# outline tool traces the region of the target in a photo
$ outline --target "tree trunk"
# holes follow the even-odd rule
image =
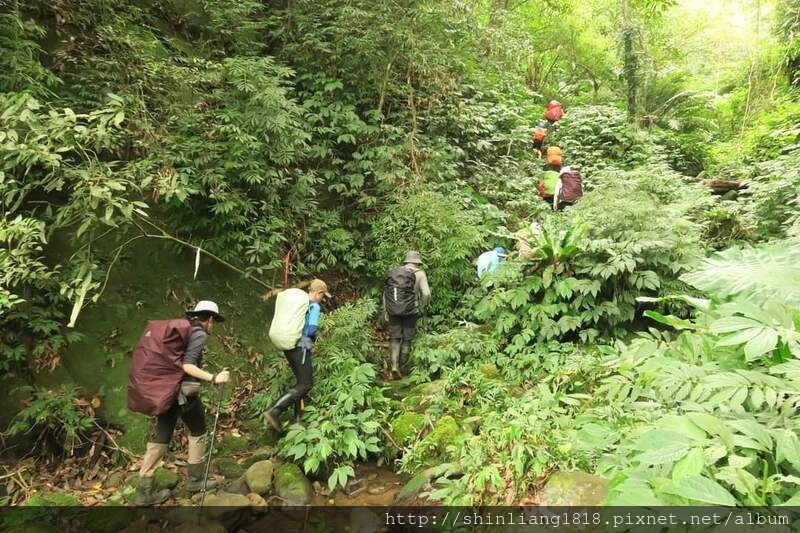
[[[626,85],[626,96],[629,122],[635,125],[638,123],[637,118],[638,65],[638,60],[634,46],[635,29],[631,21],[629,9],[628,0],[622,0],[623,30],[623,43],[624,47],[623,54],[624,74]]]

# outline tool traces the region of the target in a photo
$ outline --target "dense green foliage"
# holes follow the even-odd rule
[[[279,284],[288,257],[290,282],[317,275],[343,288],[326,311],[315,358],[315,385],[301,424],[292,424],[276,452],[331,488],[344,488],[361,461],[380,460],[412,475],[436,466],[430,498],[451,504],[514,503],[536,491],[554,469],[586,469],[610,480],[609,504],[793,504],[800,454],[794,408],[798,398],[798,256],[800,189],[798,0],[778,0],[752,5],[660,0],[566,2],[305,0],[271,1],[198,0],[134,3],[26,1],[0,10],[0,372],[32,384],[53,381],[63,353],[80,342],[102,344],[103,365],[124,360],[114,332],[90,336],[80,311],[109,304],[105,292],[125,267],[132,248],[157,239],[216,262],[267,289]],[[434,298],[409,362],[411,379],[396,388],[380,383],[383,356],[372,329],[382,326],[377,295],[387,268],[399,264],[408,248],[421,251]],[[262,328],[259,296],[238,290],[235,313],[218,340],[249,387],[238,415],[259,415],[290,383],[284,361],[264,342],[235,338],[248,314]],[[68,383],[55,394],[36,387],[6,434],[40,434],[63,453],[76,450],[95,419]],[[535,193],[542,165],[529,148],[531,131],[551,97],[564,101],[566,114],[547,138],[583,176],[585,196],[575,205],[554,213]],[[184,288],[165,291],[172,310],[196,297],[189,275],[163,264],[148,273]],[[529,246],[529,256],[513,255],[485,279],[477,280],[474,260],[484,249]],[[117,291],[131,308],[148,309],[145,281]],[[723,197],[713,195],[703,180],[738,182]],[[519,234],[536,220],[541,231]]]

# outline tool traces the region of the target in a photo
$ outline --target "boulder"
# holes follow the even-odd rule
[[[412,412],[405,412],[398,417],[392,422],[390,434],[395,443],[399,446],[404,447],[409,445],[416,439],[424,424],[425,420],[425,416],[421,414]]]
[[[215,463],[215,468],[217,473],[228,479],[235,479],[239,477],[244,473],[244,469],[241,465],[237,464],[234,459],[225,457],[218,459]]]
[[[221,524],[228,530],[234,530],[245,522],[250,516],[250,508],[251,502],[247,497],[239,494],[234,494],[220,491],[216,493],[207,494],[205,500],[204,516],[210,521],[217,521]]]
[[[308,505],[312,501],[314,494],[312,486],[309,481],[298,466],[290,463],[285,463],[278,468],[275,478],[275,491],[277,495],[291,505]]]
[[[246,496],[250,502],[251,506],[253,512],[257,514],[264,514],[268,512],[269,508],[267,503],[265,499],[261,496],[255,493],[250,493],[246,495]]]
[[[235,480],[228,484],[225,490],[230,493],[237,494],[245,495],[251,492],[249,487],[245,479],[244,474],[241,477]]]
[[[600,477],[581,471],[557,471],[550,476],[543,490],[542,505],[551,506],[599,506],[604,504],[608,494],[608,481]]]
[[[448,448],[459,443],[463,438],[463,434],[457,422],[452,416],[446,415],[436,421],[433,431],[423,439],[421,444],[427,451],[428,464],[434,464],[451,461],[456,458],[451,457],[452,452]]]
[[[240,454],[246,451],[249,446],[247,439],[241,436],[232,434],[225,434],[222,438],[218,447],[219,452],[219,456],[226,456]]]
[[[272,462],[268,460],[264,460],[255,463],[249,467],[245,473],[245,480],[251,492],[261,495],[267,494],[270,490],[272,486],[272,481],[274,466]]]

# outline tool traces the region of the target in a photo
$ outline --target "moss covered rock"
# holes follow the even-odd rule
[[[178,475],[174,472],[164,467],[160,467],[155,470],[154,476],[155,480],[154,485],[157,491],[165,489],[169,489],[170,490],[174,488],[178,485],[179,479]]]
[[[241,476],[244,472],[244,468],[231,458],[224,457],[215,461],[215,468],[217,473],[228,479],[235,479]]]
[[[281,498],[294,505],[307,505],[312,501],[314,494],[313,487],[309,481],[298,466],[290,463],[285,463],[278,468],[274,483],[276,494]]]
[[[60,493],[43,493],[35,494],[24,503],[25,506],[80,506],[82,505],[78,498],[70,493],[62,492]]]
[[[410,444],[416,439],[424,424],[425,420],[425,416],[421,414],[413,412],[407,412],[402,414],[393,421],[391,425],[391,434],[392,438],[396,444],[403,447]]]
[[[430,458],[439,461],[445,461],[453,459],[450,455],[448,447],[459,444],[463,438],[463,434],[458,423],[452,416],[447,415],[440,418],[435,424],[434,430],[423,440],[423,443],[430,452]]]
[[[249,448],[249,444],[246,438],[231,434],[225,434],[221,440],[218,447],[220,457],[221,456],[226,456],[240,454],[244,452]]]

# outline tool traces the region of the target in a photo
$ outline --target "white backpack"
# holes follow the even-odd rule
[[[301,337],[309,307],[309,295],[301,289],[295,288],[290,288],[279,293],[276,299],[275,311],[269,332],[269,337],[273,345],[280,350],[290,350],[294,348]]]

